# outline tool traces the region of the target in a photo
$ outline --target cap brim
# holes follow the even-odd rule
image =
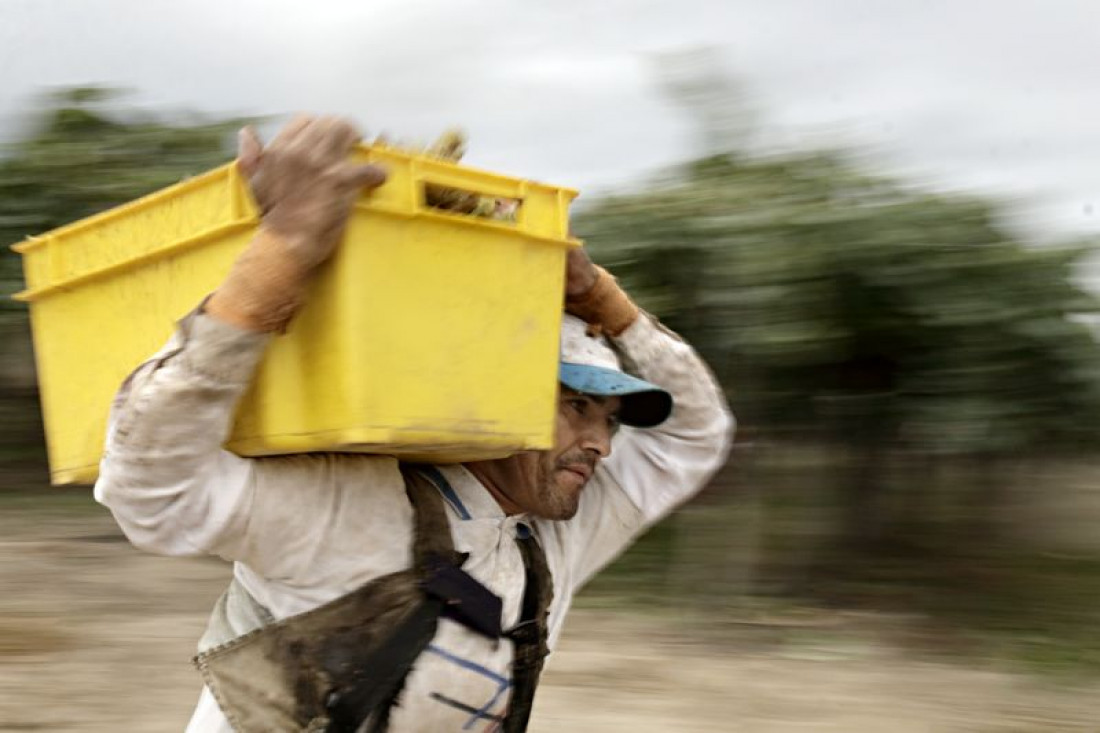
[[[673,401],[669,393],[654,384],[610,368],[561,362],[560,366],[559,381],[567,387],[581,393],[600,396],[617,396],[621,398],[621,406],[618,418],[622,424],[644,428],[657,426],[666,420],[671,413]]]

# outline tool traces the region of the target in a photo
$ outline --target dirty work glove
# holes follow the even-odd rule
[[[226,279],[205,304],[206,313],[242,328],[258,331],[283,331],[301,304],[310,275],[331,256],[340,241],[353,204],[361,191],[375,188],[385,181],[385,172],[376,166],[351,164],[347,157],[360,136],[352,124],[334,117],[298,116],[283,129],[266,149],[249,127],[241,131],[237,164],[249,182],[252,193],[261,213],[261,227],[252,242],[237,260]]]
[[[568,251],[567,258],[565,310],[611,336],[618,336],[632,324],[639,314],[638,308],[609,272],[593,263],[584,249],[578,247]]]

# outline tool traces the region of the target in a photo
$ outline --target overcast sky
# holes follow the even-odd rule
[[[690,117],[661,94],[656,74],[666,53],[703,46],[718,48],[726,68],[742,83],[763,143],[773,147],[826,142],[857,147],[887,168],[927,184],[988,191],[1017,202],[1008,208],[1033,232],[1100,233],[1100,53],[1100,1],[1090,0],[447,0],[0,0],[0,136],[42,87],[95,83],[130,87],[137,103],[222,114],[265,114],[307,110],[349,114],[366,130],[429,138],[445,126],[460,124],[472,134],[471,164],[577,187],[590,194],[628,181],[699,150]]]

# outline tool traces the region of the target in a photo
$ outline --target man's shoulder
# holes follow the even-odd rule
[[[313,453],[294,453],[270,455],[255,458],[258,468],[265,471],[292,472],[307,472],[330,471],[384,475],[389,474],[400,477],[399,460],[393,456],[350,452],[315,452]]]
[[[302,453],[268,456],[255,459],[256,477],[259,489],[277,489],[281,494],[290,491],[303,493],[305,499],[325,500],[325,497],[355,497],[359,500],[381,501],[405,496],[404,480],[401,474],[399,461],[391,456],[356,453],[325,452],[321,453]]]
[[[310,453],[256,458],[255,497],[251,508],[250,531],[257,539],[253,554],[244,561],[262,575],[297,587],[347,590],[377,575],[400,568],[407,558],[412,539],[413,510],[407,496],[397,460],[389,456],[343,453]]]

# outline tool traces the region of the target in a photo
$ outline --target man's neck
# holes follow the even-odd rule
[[[509,485],[514,486],[517,480],[522,480],[522,477],[517,475],[516,466],[509,458],[495,460],[470,462],[462,465],[475,477],[497,502],[505,514],[509,516],[516,514],[523,513],[523,509],[510,498],[504,488]]]

